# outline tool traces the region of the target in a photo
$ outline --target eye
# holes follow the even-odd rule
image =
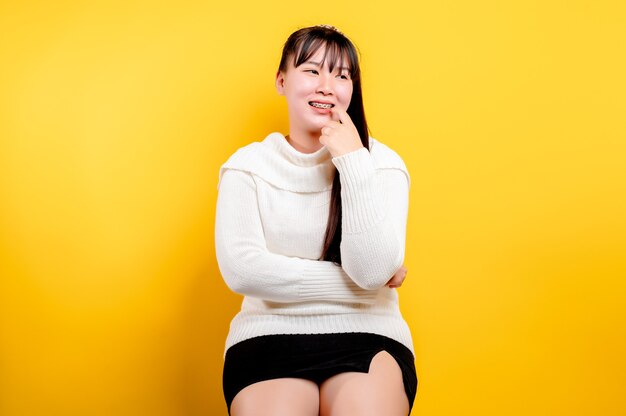
[[[349,79],[347,76],[342,74],[343,75],[340,75],[341,78],[346,80]]]
[[[304,71],[305,72],[309,72],[316,73],[317,75],[318,71],[313,69],[309,69]]]

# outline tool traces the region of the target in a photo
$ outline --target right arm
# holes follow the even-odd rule
[[[356,285],[343,269],[331,262],[306,259],[275,254],[268,251],[263,232],[258,206],[255,182],[250,174],[242,171],[227,169],[223,174],[220,181],[216,211],[215,234],[215,247],[219,269],[228,287],[234,292],[270,301],[287,303],[313,300],[373,304],[378,290],[365,290]]]

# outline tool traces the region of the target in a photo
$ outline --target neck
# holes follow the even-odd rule
[[[323,147],[323,144],[319,142],[320,132],[318,131],[306,131],[290,128],[290,132],[286,137],[288,143],[298,151],[302,153],[313,153],[317,151]]]

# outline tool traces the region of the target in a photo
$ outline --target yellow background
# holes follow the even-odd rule
[[[366,112],[374,136],[402,155],[412,176],[407,253],[408,279],[400,291],[402,310],[414,333],[419,386],[413,415],[626,415],[626,173],[625,80],[626,11],[623,1],[476,1],[298,3],[70,1],[3,2],[0,7],[0,409],[2,416],[59,415],[225,415],[221,386],[222,351],[229,321],[239,308],[240,297],[229,291],[221,279],[214,255],[213,228],[218,168],[236,149],[275,131],[288,132],[286,105],[272,85],[283,42],[298,27],[321,23],[336,25],[352,38],[361,51]]]

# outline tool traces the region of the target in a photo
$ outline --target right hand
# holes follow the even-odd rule
[[[404,264],[403,264],[394,275],[386,284],[389,288],[396,288],[400,287],[405,279],[407,271],[408,271],[406,268]]]

